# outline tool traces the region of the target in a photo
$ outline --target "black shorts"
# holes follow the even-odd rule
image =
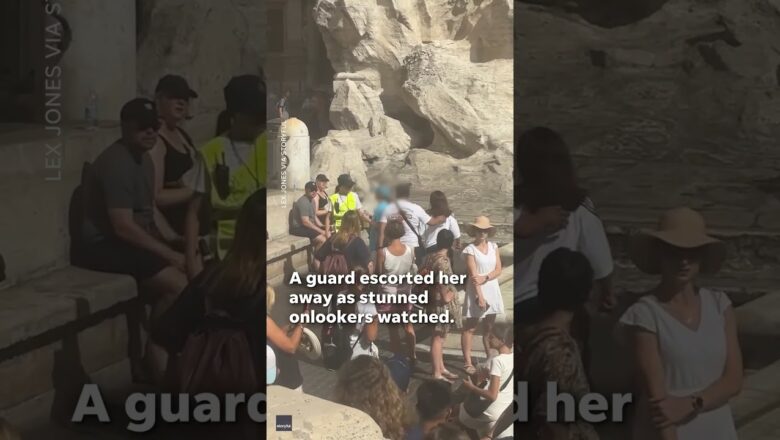
[[[310,238],[308,239],[313,240],[322,234],[309,228],[303,226],[294,227],[290,228],[290,234],[296,236]]]
[[[153,277],[170,265],[166,260],[151,252],[118,240],[106,240],[100,242],[85,245],[82,252],[81,265],[85,268],[97,271],[104,272],[124,274],[132,276],[139,282]]]

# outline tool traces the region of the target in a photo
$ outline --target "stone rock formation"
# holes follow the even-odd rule
[[[479,153],[470,163],[480,164],[482,173],[505,173],[495,177],[511,181],[511,168],[486,166],[496,160],[510,164],[512,151],[512,32],[514,3],[509,0],[419,0],[397,1],[319,0],[314,10],[315,20],[323,36],[329,58],[337,74],[334,84],[335,99],[331,108],[331,122],[339,129],[321,140],[314,150],[315,162],[327,162],[321,156],[331,149],[333,144],[357,146],[368,166],[365,171],[374,176],[388,171],[396,173],[400,164],[433,159],[425,153],[416,153],[419,148],[439,152],[437,166],[466,159]],[[446,186],[442,179],[458,180],[463,167],[456,166],[438,180],[439,185]],[[424,180],[426,172],[410,173]],[[491,156],[489,161],[483,161],[481,156]]]
[[[435,136],[432,148],[459,157],[466,157],[482,149],[493,150],[504,148],[511,154],[512,150],[512,135],[513,89],[510,85],[513,79],[513,64],[511,59],[498,59],[482,63],[471,63],[462,57],[470,51],[470,43],[461,40],[437,42],[419,46],[405,59],[406,80],[403,85],[404,99],[415,113],[422,116],[431,123]]]
[[[561,132],[571,147],[579,176],[606,221],[651,224],[660,211],[677,206],[689,206],[702,212],[711,228],[729,231],[778,232],[780,153],[777,142],[780,132],[780,13],[777,2],[766,0],[630,0],[610,14],[591,1],[577,1],[577,8],[563,8],[560,1],[519,2],[516,17],[517,106],[515,112],[518,130],[544,124]],[[780,261],[779,254],[763,242],[745,240],[731,249],[724,271],[772,270]],[[633,6],[646,12],[628,13]]]
[[[192,111],[194,119],[189,125],[196,139],[204,139],[213,135],[217,115],[224,107],[222,88],[233,75],[249,73],[258,74],[262,65],[264,35],[255,29],[265,29],[266,16],[264,3],[251,0],[232,0],[216,2],[208,0],[142,0],[141,5],[141,27],[137,63],[139,92],[147,96],[152,96],[158,79],[166,73],[175,73],[186,77],[190,84],[199,94],[199,98],[194,101]],[[225,32],[225,23],[231,23],[230,32]]]

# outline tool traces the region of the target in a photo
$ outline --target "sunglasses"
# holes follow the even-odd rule
[[[683,248],[671,245],[666,243],[662,243],[661,248],[663,254],[668,257],[679,260],[698,261],[702,259],[704,252],[703,247],[693,248]]]

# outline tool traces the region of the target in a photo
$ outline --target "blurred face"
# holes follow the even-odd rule
[[[158,112],[162,120],[178,123],[185,120],[188,114],[189,106],[189,100],[185,98],[172,97],[164,95],[157,98],[157,106]]]
[[[328,182],[326,181],[316,181],[317,189],[321,191],[325,191],[326,190],[328,186]]]
[[[700,266],[702,257],[702,248],[695,248],[691,249],[679,248],[665,243],[661,244],[662,252],[661,269],[663,278],[668,281],[672,281],[676,284],[685,284],[693,282],[700,270]]]
[[[316,188],[306,192],[306,196],[311,199],[313,199],[317,194],[317,190]]]

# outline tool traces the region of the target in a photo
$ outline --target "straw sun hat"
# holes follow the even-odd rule
[[[725,244],[721,241],[708,235],[705,221],[699,213],[689,208],[682,207],[669,210],[663,213],[659,221],[658,229],[653,231],[645,231],[631,238],[629,245],[629,253],[632,260],[641,271],[651,274],[657,274],[661,273],[662,248],[658,245],[662,242],[683,249],[701,249],[700,273],[711,274],[718,272],[725,260],[726,250]]]
[[[496,231],[495,227],[490,222],[489,218],[486,216],[477,216],[473,222],[469,224],[469,234],[474,236],[477,230],[488,230],[488,236],[490,237],[494,236]]]

